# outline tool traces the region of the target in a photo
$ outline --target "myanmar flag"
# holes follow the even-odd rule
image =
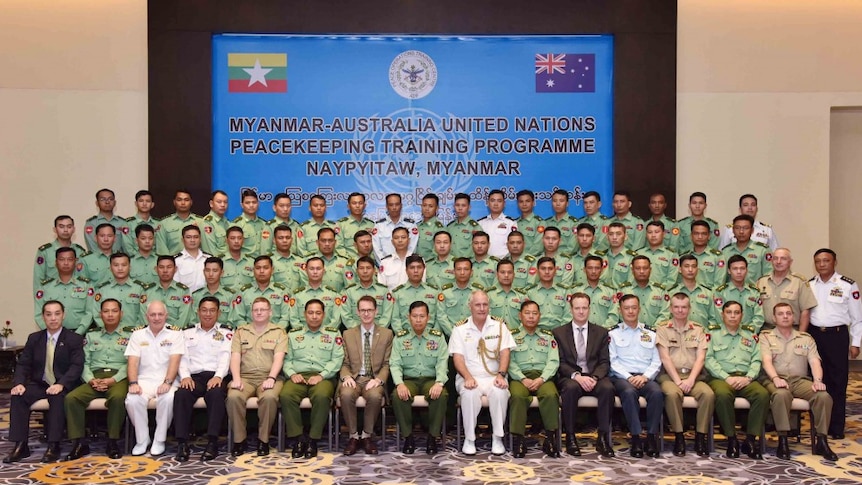
[[[269,93],[276,92],[287,92],[287,55],[271,53],[228,53],[228,91],[232,93],[239,92]]]

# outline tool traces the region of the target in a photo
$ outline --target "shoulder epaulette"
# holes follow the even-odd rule
[[[355,264],[355,259],[353,258],[348,258],[346,264],[350,266],[356,265]]]
[[[386,259],[389,258],[393,257],[392,256],[390,253],[389,255],[387,255],[382,258],[381,257],[381,262]]]
[[[731,242],[721,248],[722,250],[723,251],[728,248],[736,244],[735,243]]]
[[[626,253],[627,254],[631,256],[636,256],[639,254],[635,251],[627,248]]]
[[[512,287],[512,288],[514,292],[526,295],[527,291],[528,288],[524,288]]]
[[[713,248],[708,248],[708,251],[712,254],[719,256],[723,254],[722,253],[720,250]]]
[[[443,336],[443,334],[440,330],[434,329],[430,329],[429,332],[432,335],[439,337]]]
[[[348,221],[349,218],[347,217],[343,217],[337,220],[336,219],[336,223],[342,223]]]
[[[386,218],[382,218],[373,222],[377,223],[382,223],[386,221]]]
[[[87,284],[91,283],[91,280],[88,278],[81,276],[79,276],[75,278],[77,280]]]
[[[502,318],[491,315],[489,315],[489,318],[493,320],[498,322],[505,323],[505,322]]]
[[[449,289],[453,287],[455,285],[452,283],[445,283],[439,288],[444,291]]]
[[[758,241],[756,241],[755,244],[756,245],[760,246],[767,249],[771,249],[768,245]]]
[[[525,293],[534,289],[539,285],[535,284],[532,284],[522,288],[522,291]]]
[[[130,326],[124,327],[124,330],[131,332],[137,331],[146,328],[146,325],[140,325],[136,326]]]
[[[767,224],[761,221],[756,221],[759,222],[762,226],[767,227],[771,227],[769,228],[773,227],[769,224]]]
[[[756,284],[750,283],[746,285],[749,288],[755,290],[759,292],[760,290],[757,286]]]
[[[798,273],[792,272],[791,271],[790,275],[804,281],[808,281],[808,279],[804,276]],[[768,276],[770,275],[765,275]]]
[[[732,224],[730,223],[726,225],[726,228],[730,229],[732,228]]]
[[[756,333],[755,332],[754,326],[750,324],[742,324],[744,325],[740,325],[740,329],[745,330],[752,334]]]
[[[413,224],[415,224],[415,221],[411,218],[404,218],[403,220],[406,222]]]
[[[180,252],[172,256],[175,259],[181,256],[182,254],[182,252]]]
[[[242,222],[242,216],[238,216],[231,222],[234,223],[238,223]]]
[[[54,280],[54,278],[47,278],[42,280],[41,281],[40,283],[42,286],[46,285]]]
[[[799,334],[805,336],[812,338],[813,338],[812,335],[807,332],[801,332],[800,330]],[[770,331],[771,333],[771,330],[767,330]]]
[[[306,287],[302,286],[295,289],[294,294],[297,294],[302,292],[306,290]]]
[[[719,292],[724,290],[729,286],[727,285],[729,284],[725,283],[716,288],[715,291]]]
[[[608,250],[596,250],[595,253],[598,256],[605,256],[608,252]]]
[[[708,325],[707,329],[711,331],[719,330],[722,328],[720,324],[714,323],[709,325]]]
[[[94,215],[84,221],[87,222],[89,222],[97,219],[98,215]]]
[[[344,290],[345,292],[357,286],[359,284],[356,282],[353,283],[345,287]],[[372,285],[373,287],[376,282],[373,282]]]
[[[704,221],[705,220],[712,225],[717,226],[719,225],[718,222],[708,217],[704,217]]]
[[[337,333],[338,331],[338,329],[333,327],[324,327],[324,331],[325,330],[332,333]]]
[[[324,289],[326,289],[334,293],[337,293],[337,289],[336,291],[333,287],[326,285],[324,285]]]
[[[530,255],[523,255],[522,258],[529,262],[532,262],[536,260],[536,259],[534,256]]]
[[[175,282],[175,285],[181,289],[186,290],[188,290],[188,286],[180,282]]]
[[[240,292],[243,292],[251,288],[252,288],[253,285],[250,283],[248,283],[240,287]]]
[[[204,215],[203,220],[208,222],[213,220],[213,216],[210,214],[209,214],[205,216]]]
[[[272,286],[280,290],[285,290],[287,289],[285,285],[279,282],[272,282]]]
[[[477,220],[480,221],[490,218],[489,217],[491,216],[486,216],[482,217],[479,219]]]
[[[521,327],[517,327],[519,328],[511,329],[510,328],[510,332],[512,336],[514,336],[518,334],[522,331]]]
[[[288,330],[289,333],[302,332],[306,330],[306,328],[304,327],[299,327],[301,328],[289,329]]]
[[[773,329],[765,329],[760,332],[761,339],[763,336],[770,335],[773,333]],[[804,332],[800,332],[801,335]]]
[[[540,327],[539,332],[550,336],[553,336],[553,332],[547,329],[541,328]]]
[[[114,282],[113,280],[108,280],[98,285],[97,288],[100,289]]]
[[[435,290],[440,291],[440,287],[437,286],[437,285],[425,282],[422,282],[421,284],[431,289]]]
[[[617,287],[620,289],[628,287],[633,286],[631,282],[630,281],[626,281],[622,283]]]
[[[654,282],[649,285],[652,286],[653,286],[664,291],[665,290],[666,290],[665,286],[657,282]]]
[[[656,322],[656,327],[664,327],[672,325],[672,320],[664,320],[666,321]]]
[[[178,326],[173,324],[166,324],[165,327],[166,329],[178,331],[182,330],[183,329]]]
[[[472,226],[479,226],[479,225],[475,220],[471,219],[467,222]]]
[[[398,291],[399,290],[403,288],[408,284],[406,283],[402,283],[404,284],[399,285],[392,290],[393,293]]]
[[[481,284],[477,282],[473,282],[470,286],[479,290],[485,290],[485,287]]]
[[[855,284],[855,280],[852,279],[846,276],[843,276],[842,274],[841,279],[842,280],[852,285],[853,284]]]
[[[497,288],[497,286],[492,286],[485,289],[485,292],[489,294],[496,291],[500,291],[501,289],[502,288]],[[514,291],[514,288],[513,289]]]
[[[439,220],[435,220],[434,223],[435,225],[436,223],[436,227],[439,228],[445,227]]]
[[[466,324],[467,320],[468,319],[463,319],[455,323],[454,327],[460,326]]]
[[[87,257],[88,256],[93,253],[89,251],[85,251],[85,252],[78,256],[81,258]]]
[[[396,337],[402,337],[408,334],[410,332],[404,328],[396,333]]]
[[[145,291],[147,291],[152,288],[156,286],[156,283],[145,283],[139,282],[139,284],[143,287]]]
[[[52,243],[48,243],[44,244],[37,249],[40,251],[44,251],[51,247],[52,245]]]

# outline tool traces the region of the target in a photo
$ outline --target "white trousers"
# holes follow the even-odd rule
[[[157,395],[157,389],[163,381],[147,381],[139,379],[139,385],[142,390],[142,394],[127,394],[125,402],[127,412],[130,420],[135,429],[136,443],[144,443],[149,442],[148,403],[151,398],[156,398],[156,426],[153,441],[166,441],[167,431],[172,421],[173,415],[173,400],[176,389],[173,385],[168,392],[162,395]]]
[[[494,385],[494,377],[475,378],[479,386],[473,389],[465,389],[464,380],[459,374],[456,378],[456,388],[460,396],[460,403],[465,439],[475,441],[476,437],[475,429],[478,415],[482,407],[482,395],[487,397],[494,436],[504,437],[504,427],[510,394],[508,389],[500,389]]]

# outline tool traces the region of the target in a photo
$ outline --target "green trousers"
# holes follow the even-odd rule
[[[545,429],[549,431],[557,430],[559,426],[559,407],[560,403],[558,391],[553,381],[544,382],[536,392],[529,391],[520,381],[512,380],[510,384],[509,418],[510,432],[521,436],[525,433],[527,413],[534,394],[539,399],[539,410]],[[533,379],[541,377],[541,371],[525,371],[525,377]]]
[[[733,389],[722,379],[714,379],[708,383],[715,395],[715,410],[723,433],[728,436],[735,436],[735,409],[734,405],[735,397],[742,397],[749,401],[750,406],[746,430],[747,434],[760,435],[764,426],[766,414],[769,404],[769,393],[759,382],[753,381],[745,387],[737,391]]]
[[[89,384],[82,384],[67,394],[65,398],[65,406],[67,430],[69,439],[80,439],[84,437],[85,429],[85,418],[86,408],[93,399],[100,398],[106,398],[107,412],[108,438],[120,440],[126,415],[125,400],[128,390],[128,382],[126,378],[112,385],[106,392],[95,391]],[[97,376],[97,378],[105,378],[111,376]]]
[[[288,437],[292,438],[302,434],[303,426],[301,415],[300,404],[304,397],[308,397],[311,402],[311,413],[309,427],[309,437],[317,441],[322,437],[323,431],[330,414],[335,387],[333,381],[325,379],[313,386],[293,383],[289,378],[285,382],[279,395],[282,411],[284,418]],[[306,379],[319,374],[316,372],[302,374]]]
[[[405,377],[403,383],[409,389],[411,396],[423,395],[429,403],[428,412],[428,418],[429,434],[435,438],[441,435],[442,423],[447,410],[448,392],[445,385],[437,399],[430,399],[429,394],[430,390],[436,383],[435,377],[427,377],[409,378]],[[399,398],[397,390],[393,390],[391,397],[391,403],[399,428],[404,437],[412,436],[413,420],[412,398],[405,401]]]

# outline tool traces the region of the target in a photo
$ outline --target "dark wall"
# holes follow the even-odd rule
[[[194,212],[205,213],[211,187],[211,35],[218,33],[324,33],[491,34],[614,34],[614,140],[615,188],[632,191],[635,212],[644,217],[648,214],[646,206],[650,193],[658,191],[666,194],[670,216],[675,208],[676,90],[676,38],[677,6],[675,0],[495,0],[370,0],[366,1],[330,0],[150,0],[148,4],[149,86],[149,187],[156,199],[158,216],[171,212],[173,191],[181,186],[191,192],[195,201]]]

